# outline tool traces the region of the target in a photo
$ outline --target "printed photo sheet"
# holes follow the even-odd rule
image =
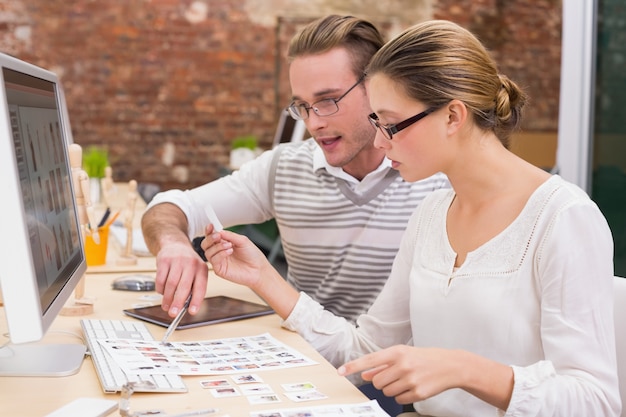
[[[254,336],[187,342],[168,342],[122,339],[102,339],[98,341],[126,373],[145,374],[212,375],[229,374],[305,366],[317,364],[317,363],[294,349],[278,341],[268,333]]]
[[[353,404],[327,405],[312,407],[306,407],[258,411],[250,413],[250,417],[328,417],[332,416],[353,417],[390,417],[379,405],[374,399],[368,402]]]

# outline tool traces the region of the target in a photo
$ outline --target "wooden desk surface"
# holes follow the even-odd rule
[[[245,396],[225,398],[214,398],[209,391],[200,386],[200,380],[220,378],[225,376],[183,376],[189,391],[185,393],[134,393],[131,402],[131,411],[161,409],[171,414],[213,407],[221,410],[217,417],[227,412],[231,417],[248,416],[251,411],[333,404],[360,403],[367,401],[366,397],[346,379],[337,375],[336,370],[305,341],[297,334],[280,328],[280,319],[276,314],[252,319],[176,331],[169,337],[173,341],[189,341],[258,335],[267,332],[280,341],[296,349],[319,364],[311,366],[255,372],[281,399],[281,403],[250,405]],[[79,397],[92,397],[119,400],[120,394],[104,394],[90,359],[86,358],[78,374],[66,377],[37,378],[0,377],[0,416],[15,417],[42,417]],[[122,310],[147,301],[143,299],[146,295],[155,298],[156,293],[114,291],[110,289],[110,282],[120,274],[87,274],[87,293],[97,295],[94,314],[82,317],[57,317],[43,343],[80,343],[81,331],[79,322],[80,318],[95,318],[135,320],[123,314]],[[281,383],[312,382],[320,392],[329,395],[327,399],[302,403],[293,402],[285,396]],[[259,302],[259,298],[247,288],[230,283],[215,277],[210,277],[208,295],[223,294],[252,301]],[[146,323],[154,338],[158,340],[163,336],[166,328]],[[0,308],[0,331],[5,332],[4,313]],[[160,304],[158,297],[151,303]],[[120,415],[116,412],[110,415]]]

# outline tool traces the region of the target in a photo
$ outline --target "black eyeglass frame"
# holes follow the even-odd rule
[[[309,106],[303,103],[297,105],[293,101],[287,108],[287,109],[291,117],[295,120],[304,120],[308,119],[310,110],[314,111],[317,116],[323,117],[332,115],[338,112],[339,110],[338,102],[342,100],[342,99],[365,79],[366,74],[362,74],[356,82],[355,84],[354,84],[338,98],[327,98],[319,100]],[[322,102],[326,102],[328,103],[333,102],[335,106],[335,110],[333,112],[325,114],[320,114],[316,105]],[[296,110],[299,108],[303,108],[306,112],[306,117],[302,117],[301,114]]]
[[[439,109],[439,106],[433,106],[415,115],[396,124],[387,125],[383,125],[379,122],[378,117],[375,113],[371,113],[368,117],[368,119],[373,126],[381,131],[387,140],[392,140],[394,135],[412,125],[425,117],[430,114]]]

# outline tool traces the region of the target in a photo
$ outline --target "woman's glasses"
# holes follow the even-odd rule
[[[430,107],[424,111],[396,124],[386,125],[382,125],[379,121],[378,117],[375,113],[369,114],[368,119],[373,126],[378,129],[382,132],[386,139],[392,140],[393,135],[410,126],[422,119],[433,112],[439,108],[437,107]]]

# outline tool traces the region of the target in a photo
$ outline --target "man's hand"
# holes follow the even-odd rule
[[[176,205],[169,203],[162,203],[148,209],[142,216],[142,231],[147,245],[151,252],[156,255],[156,291],[163,294],[162,307],[171,317],[175,317],[181,309],[192,291],[192,298],[188,311],[191,315],[196,314],[206,294],[208,275],[208,266],[195,251],[187,235],[188,225],[185,214]]]
[[[156,291],[163,294],[162,307],[170,317],[175,317],[183,306],[188,296],[192,291],[192,298],[188,311],[191,315],[196,314],[206,294],[208,275],[208,266],[199,256],[189,243],[174,242],[163,247],[156,256],[157,271],[156,276]]]

